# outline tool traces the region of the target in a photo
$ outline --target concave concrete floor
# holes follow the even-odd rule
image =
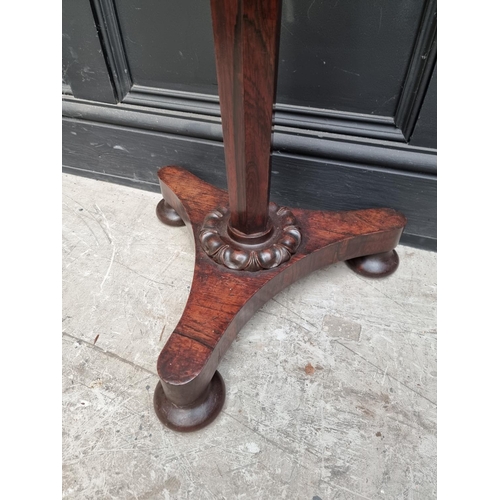
[[[63,174],[63,498],[84,499],[349,499],[431,499],[436,497],[436,254],[399,246],[400,267],[395,275],[380,281],[367,280],[351,272],[342,262],[318,271],[280,293],[248,322],[218,368],[226,382],[227,398],[221,415],[208,427],[192,434],[177,434],[161,426],[151,404],[156,381],[156,358],[180,317],[189,292],[194,260],[188,229],[163,226],[155,217],[155,207],[161,195]]]

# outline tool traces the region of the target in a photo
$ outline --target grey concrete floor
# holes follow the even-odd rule
[[[152,398],[156,382],[156,358],[180,317],[189,292],[194,256],[187,228],[164,227],[155,217],[155,207],[160,195],[68,175],[63,178],[63,497],[83,499],[299,499],[311,500],[372,499],[431,499],[436,497],[436,254],[400,246],[401,265],[396,274],[378,282],[359,277],[341,263],[320,270],[283,291],[266,305],[246,324],[218,368],[226,382],[227,398],[221,415],[208,427],[192,434],[177,434],[161,426],[153,411]]]

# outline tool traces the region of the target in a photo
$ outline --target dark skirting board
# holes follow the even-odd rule
[[[437,183],[435,175],[323,158],[314,158],[309,151],[307,155],[278,153],[274,151],[272,162],[271,187],[271,200],[279,204],[318,210],[347,210],[382,207],[390,207],[404,214],[409,219],[400,243],[424,249],[436,251],[436,199]],[[159,193],[157,170],[166,165],[177,165],[185,168],[207,182],[221,188],[226,187],[223,145],[219,141],[169,134],[123,126],[99,123],[67,117],[63,121],[63,170],[69,173],[121,184]]]

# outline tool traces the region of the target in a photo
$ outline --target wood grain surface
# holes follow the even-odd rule
[[[196,263],[190,294],[183,314],[177,326],[160,354],[157,367],[163,389],[168,400],[179,406],[190,405],[204,393],[214,374],[220,361],[242,327],[262,305],[284,288],[315,270],[332,263],[362,256],[390,251],[397,245],[406,221],[404,215],[389,209],[373,209],[342,212],[328,212],[293,209],[303,236],[301,244],[290,260],[277,268],[256,273],[230,270],[214,262],[203,250],[198,235],[206,214],[215,207],[228,205],[227,193],[204,182],[182,168],[170,166],[161,169],[158,174],[164,199],[191,228],[194,242]]]
[[[270,181],[270,162],[273,107],[276,90],[278,45],[281,14],[281,0],[211,0],[211,7],[214,36],[218,85],[219,91],[231,217],[230,222],[233,228],[245,234],[264,232],[267,228]]]

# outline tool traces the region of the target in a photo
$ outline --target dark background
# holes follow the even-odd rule
[[[402,211],[409,221],[401,242],[426,249],[436,249],[436,0],[283,0],[272,176],[271,198],[279,204],[325,210],[388,207]],[[220,187],[226,186],[209,0],[63,0],[63,171],[159,192],[156,172],[162,165],[177,164]]]

